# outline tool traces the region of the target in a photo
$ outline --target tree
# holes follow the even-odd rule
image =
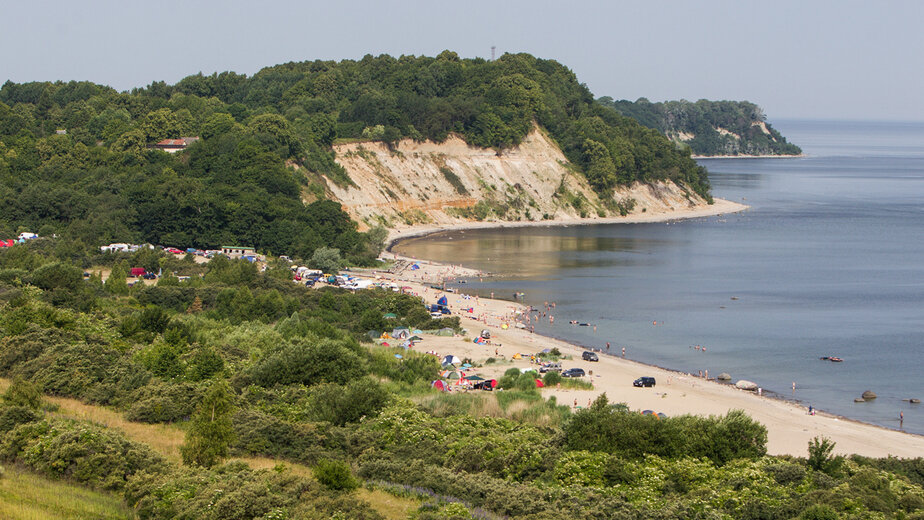
[[[108,278],[105,282],[105,290],[111,294],[123,295],[128,293],[128,288],[126,280],[127,276],[127,272],[122,261],[113,267]]]
[[[336,274],[339,270],[341,258],[339,249],[327,247],[320,247],[314,251],[311,258],[308,263],[310,268],[319,269],[326,273]]]
[[[836,443],[825,437],[815,437],[808,443],[808,465],[816,471],[820,471],[830,475],[836,472],[840,467],[843,462],[843,457],[833,455],[833,450]]]
[[[218,463],[227,456],[229,446],[235,437],[232,422],[234,408],[232,400],[233,396],[231,389],[227,382],[222,380],[216,382],[212,385],[192,416],[191,426],[187,432],[185,442],[180,449],[184,464],[197,466],[210,467]]]

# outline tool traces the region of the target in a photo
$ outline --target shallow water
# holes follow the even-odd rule
[[[441,234],[400,242],[395,250],[408,255],[474,267],[504,275],[461,285],[466,292],[509,298],[517,291],[526,292],[525,303],[538,307],[554,300],[555,325],[542,321],[536,331],[601,349],[608,340],[615,354],[624,346],[629,358],[687,372],[730,373],[734,379],[748,379],[777,394],[834,413],[898,429],[899,412],[904,411],[904,430],[924,434],[924,405],[912,405],[902,400],[924,395],[924,124],[779,121],[773,124],[810,156],[799,159],[728,159],[700,161],[710,169],[714,195],[752,205],[745,213],[670,223],[477,230]],[[869,388],[880,396],[874,402],[854,403],[853,399]],[[568,326],[571,319],[595,324],[598,328]],[[821,362],[819,356],[840,356],[844,363]]]

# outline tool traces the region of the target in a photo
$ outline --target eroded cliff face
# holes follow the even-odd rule
[[[352,143],[335,146],[337,161],[344,167],[355,186],[339,186],[326,179],[330,197],[342,203],[346,211],[365,228],[382,224],[390,228],[427,225],[443,225],[475,221],[499,221],[586,220],[616,216],[624,212],[670,212],[706,203],[695,194],[672,183],[641,184],[618,190],[611,201],[600,200],[581,175],[573,172],[567,160],[554,142],[539,129],[534,129],[518,147],[501,152],[469,146],[460,138],[452,136],[443,143],[401,141],[392,149],[379,142]]]

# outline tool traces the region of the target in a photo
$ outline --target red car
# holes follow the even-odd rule
[[[183,254],[183,251],[175,248],[167,248],[166,251],[173,254]]]

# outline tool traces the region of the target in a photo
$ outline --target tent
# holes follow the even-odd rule
[[[438,336],[445,336],[450,337],[454,335],[454,330],[450,328],[446,327],[448,328],[441,328],[437,333]]]
[[[541,351],[541,353],[551,353],[551,349],[547,348]]]
[[[512,359],[521,359],[521,357],[522,357],[520,353],[515,353]]]
[[[394,313],[385,313],[383,316],[384,319],[397,319],[397,315]]]
[[[540,379],[536,379],[536,387],[539,388],[545,387],[544,386],[544,382]]]
[[[445,370],[440,373],[440,377],[444,379],[451,380],[457,380],[462,379],[462,375],[460,372],[453,370]]]
[[[441,390],[446,390],[446,385],[443,381],[439,380],[436,380],[431,383],[431,387]]]
[[[394,328],[391,334],[393,338],[400,339],[406,339],[410,337],[410,330],[406,328]]]
[[[389,347],[390,347],[390,344],[386,342],[384,342],[380,344],[382,345],[380,346]]]
[[[448,301],[447,297],[444,295],[437,300],[437,305],[448,306]]]
[[[467,376],[464,378],[468,381],[484,381],[485,379],[479,376],[475,375],[470,375],[472,376]]]
[[[411,270],[419,270],[420,268],[419,264],[414,264],[411,266]]]
[[[461,360],[457,357],[453,355],[448,355],[443,358],[441,363],[443,367],[450,365],[456,365],[461,364]]]
[[[408,340],[413,341],[422,341],[423,339],[422,337],[415,335],[408,338]]]

